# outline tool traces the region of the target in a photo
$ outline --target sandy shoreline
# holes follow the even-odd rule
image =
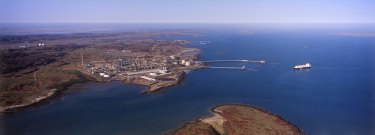
[[[214,113],[214,116],[201,119],[200,120],[205,123],[211,125],[217,132],[221,134],[225,134],[225,132],[223,126],[223,125],[226,120],[227,119],[225,119],[220,115],[216,113]]]

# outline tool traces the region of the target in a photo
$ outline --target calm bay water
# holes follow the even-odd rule
[[[5,134],[30,134],[34,135],[47,134],[71,134],[162,134],[169,130],[180,127],[184,123],[200,117],[209,116],[209,109],[220,104],[235,103],[254,105],[268,110],[283,117],[300,128],[306,133],[312,135],[350,135],[355,134],[368,135],[375,134],[375,37],[328,35],[324,30],[304,31],[295,31],[259,32],[253,35],[243,34],[238,30],[208,32],[201,36],[189,37],[171,37],[167,39],[186,39],[194,41],[212,41],[206,45],[193,44],[189,46],[200,48],[203,60],[226,59],[262,59],[267,60],[268,64],[262,65],[247,63],[213,63],[214,66],[244,66],[257,71],[251,71],[219,69],[203,69],[190,72],[185,80],[181,85],[169,88],[154,94],[140,94],[144,87],[136,85],[130,85],[117,82],[103,84],[91,83],[74,85],[72,89],[67,91],[63,97],[43,106],[27,109],[21,112],[1,115]],[[290,68],[296,64],[303,64],[309,61],[313,66],[311,70],[295,71]]]

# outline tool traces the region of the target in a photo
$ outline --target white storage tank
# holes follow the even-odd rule
[[[148,74],[151,76],[157,76],[157,73],[152,73],[154,72]]]
[[[100,76],[104,76],[106,74],[104,73],[99,73]]]

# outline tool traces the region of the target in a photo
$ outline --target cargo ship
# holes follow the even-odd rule
[[[304,69],[308,69],[311,68],[311,64],[307,63],[303,65],[296,65],[292,68],[298,70]]]

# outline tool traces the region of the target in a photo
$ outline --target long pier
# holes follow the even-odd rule
[[[239,62],[254,63],[264,64],[267,62],[264,60],[211,60],[207,61],[201,61],[206,63],[219,62]]]
[[[217,67],[207,66],[207,68],[220,69],[235,69],[244,70],[247,68],[245,66],[239,67]]]

